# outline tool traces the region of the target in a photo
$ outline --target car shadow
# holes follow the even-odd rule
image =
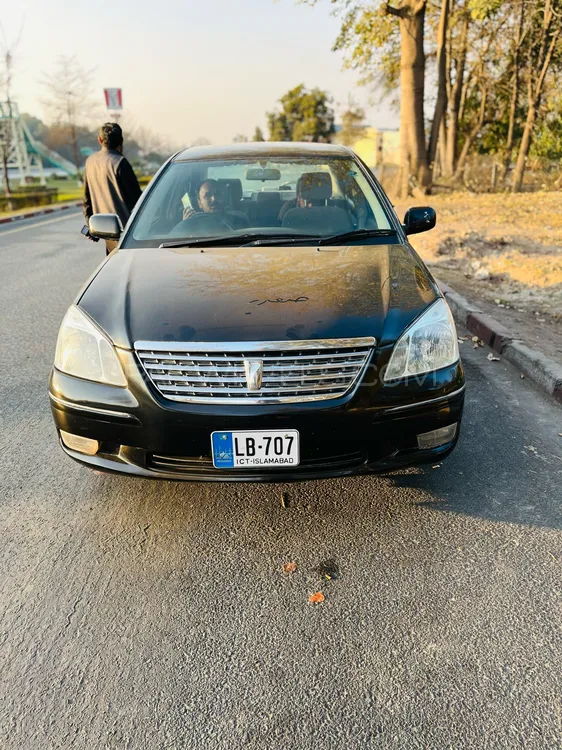
[[[458,446],[451,456],[441,463],[425,466],[417,470],[385,474],[396,488],[423,492],[424,498],[418,501],[420,505],[436,511],[457,513],[487,520],[560,529],[562,525],[560,497],[562,482],[562,460],[546,449],[542,450],[538,440],[526,441],[519,431],[510,431],[504,422],[495,426],[490,420],[485,427],[490,436],[482,436],[482,423],[472,419],[471,409],[467,409]]]

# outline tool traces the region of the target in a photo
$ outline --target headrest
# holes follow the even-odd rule
[[[268,191],[266,192],[257,192],[257,201],[260,202],[270,201],[275,202],[281,202],[281,194],[278,192]]]
[[[331,198],[332,194],[332,184],[331,175],[326,172],[315,172],[313,173],[305,173],[301,176],[300,189],[300,195],[305,201],[320,200],[327,200]]]
[[[226,201],[234,205],[240,202],[243,197],[242,183],[240,179],[232,179],[220,178],[218,182],[222,190],[223,190]]]
[[[314,206],[309,208],[298,208],[290,209],[285,215],[282,222],[283,228],[289,228],[322,234],[331,234],[342,233],[352,229],[352,225],[350,217],[347,211],[335,206]]]

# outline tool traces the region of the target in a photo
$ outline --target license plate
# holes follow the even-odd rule
[[[281,466],[286,467],[297,466],[300,460],[299,449],[299,433],[295,430],[273,430],[271,431],[239,431],[213,432],[211,436],[213,463],[216,468],[248,468],[255,469]]]

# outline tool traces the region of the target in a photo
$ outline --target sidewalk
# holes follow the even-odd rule
[[[457,322],[468,329],[474,336],[519,369],[522,374],[530,379],[558,402],[562,403],[562,360],[554,359],[545,355],[542,351],[527,346],[517,335],[491,316],[480,309],[477,304],[471,302],[456,292],[444,282],[437,280]]]

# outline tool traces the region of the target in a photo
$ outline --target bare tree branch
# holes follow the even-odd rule
[[[384,11],[386,14],[395,16],[400,18],[404,18],[408,16],[407,8],[403,7],[399,8],[394,7],[387,3],[384,7]]]

